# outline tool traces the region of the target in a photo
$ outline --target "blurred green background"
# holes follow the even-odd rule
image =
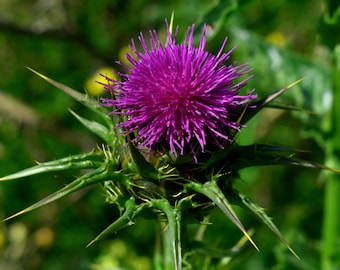
[[[227,48],[238,45],[232,56],[238,63],[248,62],[253,69],[254,78],[249,82],[247,90],[255,88],[260,98],[303,77],[304,81],[281,97],[278,102],[300,107],[306,110],[290,112],[274,109],[264,109],[239,136],[238,141],[243,144],[258,143],[278,144],[308,150],[301,157],[324,164],[327,147],[323,133],[332,124],[329,112],[332,99],[331,50],[339,40],[336,29],[327,28],[323,22],[326,2],[316,0],[286,1],[254,0],[198,1],[146,1],[97,0],[93,1],[65,0],[34,1],[0,0],[0,177],[33,165],[38,161],[46,161],[90,150],[101,144],[100,139],[93,136],[69,113],[68,108],[91,119],[90,112],[59,90],[48,84],[25,68],[30,67],[79,91],[94,91],[87,83],[102,67],[119,68],[115,62],[123,57],[131,38],[136,38],[140,31],[159,30],[161,38],[165,36],[165,18],[169,19],[173,11],[182,36],[189,25],[207,22],[212,29],[207,46],[208,51],[217,52],[225,36],[229,37]],[[0,224],[0,269],[12,270],[53,269],[152,269],[152,259],[155,243],[154,222],[140,219],[136,225],[90,247],[84,248],[96,235],[117,217],[117,208],[104,203],[104,194],[99,186],[75,194],[31,213]],[[254,238],[260,249],[260,254],[250,246],[225,269],[319,269],[320,261],[324,192],[324,173],[314,170],[291,167],[262,167],[243,170],[237,187],[264,207],[302,260],[296,260],[268,229],[248,213],[238,211],[246,227],[255,229]],[[0,220],[24,208],[59,188],[79,174],[74,171],[40,175],[0,185]],[[208,227],[206,242],[230,249],[243,235],[224,216],[217,212],[213,216],[214,224]]]

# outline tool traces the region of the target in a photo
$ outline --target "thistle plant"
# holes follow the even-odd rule
[[[191,254],[195,253],[197,245],[186,239],[185,228],[192,223],[207,225],[211,210],[218,208],[236,226],[255,249],[259,249],[235,212],[234,205],[240,206],[252,213],[262,221],[294,255],[298,257],[277,228],[261,207],[234,187],[239,171],[247,167],[269,165],[291,165],[314,168],[329,169],[321,165],[296,158],[294,148],[262,144],[242,145],[237,144],[237,134],[263,107],[271,107],[270,102],[301,81],[295,82],[265,97],[251,89],[246,89],[246,83],[252,76],[248,63],[237,64],[229,59],[235,48],[224,53],[227,38],[216,55],[205,50],[206,38],[206,26],[201,31],[199,45],[195,45],[194,25],[188,28],[183,42],[178,42],[178,26],[173,32],[172,21],[167,27],[167,41],[162,43],[156,31],[150,31],[148,39],[141,33],[139,37],[141,49],[133,39],[126,58],[131,65],[119,64],[124,71],[118,73],[120,80],[106,77],[107,83],[103,83],[107,96],[98,101],[49,78],[31,69],[35,73],[87,107],[100,118],[99,122],[84,118],[75,112],[70,111],[82,124],[103,140],[102,144],[88,153],[83,153],[48,162],[40,163],[31,168],[0,178],[3,182],[40,173],[72,169],[86,169],[85,173],[54,193],[6,219],[11,219],[50,203],[88,186],[100,184],[106,192],[105,203],[116,204],[121,214],[117,220],[110,224],[89,243],[90,245],[128,226],[137,226],[136,218],[147,216],[162,224],[160,232],[163,236],[162,259],[162,269],[172,270],[192,267]],[[239,246],[217,260],[217,264],[222,264],[223,258],[236,256]],[[206,249],[201,241],[200,249]]]
[[[131,64],[131,68],[127,67],[128,73],[121,73],[123,81],[119,82],[108,78],[109,84],[105,86],[112,94],[113,98],[103,99],[108,106],[116,108],[113,112],[124,115],[126,120],[118,125],[126,134],[137,130],[137,136],[131,142],[140,142],[140,146],[151,149],[160,144],[176,156],[185,154],[188,147],[195,158],[199,152],[212,151],[204,148],[210,143],[223,149],[223,145],[232,143],[233,134],[230,130],[238,131],[240,127],[239,119],[239,111],[244,109],[246,103],[257,96],[251,92],[243,96],[238,93],[250,76],[238,82],[236,80],[250,71],[247,64],[236,65],[227,62],[232,52],[223,53],[226,39],[216,56],[204,50],[206,39],[206,27],[204,26],[199,45],[197,48],[193,46],[194,26],[188,28],[184,42],[176,45],[177,27],[173,36],[168,26],[168,38],[166,48],[162,45],[155,31],[150,31],[150,50],[142,33],[139,39],[144,52],[139,53],[133,41],[130,53],[126,57]]]

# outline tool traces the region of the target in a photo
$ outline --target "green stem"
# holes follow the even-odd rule
[[[339,250],[338,245],[339,239],[340,221],[339,217],[340,209],[340,179],[338,175],[332,175],[327,181],[325,193],[325,202],[324,206],[325,210],[324,215],[323,236],[322,259],[322,270],[331,270],[338,269],[335,264],[339,264],[336,257],[339,256]]]
[[[340,180],[340,174],[331,174],[327,180],[325,192],[324,213],[323,235],[322,260],[322,270],[332,270],[339,269],[340,259]],[[340,128],[339,121],[337,120],[340,114],[340,72],[340,44],[334,50],[335,57],[334,76],[333,104],[331,117],[332,121],[330,139],[328,143],[329,149],[327,156],[329,165],[338,168],[340,163],[339,161],[340,145]]]
[[[169,202],[165,199],[160,199],[158,200],[153,200],[152,203],[154,207],[162,211],[165,215],[167,219],[166,223],[166,227],[162,234],[162,238],[164,250],[164,270],[182,270],[181,240],[180,236],[181,230],[181,212],[177,209],[172,207]]]
[[[162,251],[162,237],[164,237],[160,234],[163,234],[163,229],[162,224],[157,224],[157,230],[156,239],[155,250],[153,258],[153,269],[156,270],[164,270],[163,263],[163,256],[164,258]]]

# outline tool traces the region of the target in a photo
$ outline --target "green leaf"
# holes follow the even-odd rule
[[[238,171],[244,168],[249,167],[255,166],[276,165],[291,165],[310,168],[323,169],[335,172],[340,172],[340,171],[320,164],[315,162],[300,159],[293,157],[298,150],[290,148],[280,146],[276,146],[261,144],[253,144],[255,145],[243,146],[238,146],[232,154],[233,159],[229,167],[228,167],[230,171]]]
[[[95,121],[89,120],[85,118],[80,116],[71,110],[69,110],[85,127],[98,136],[104,140],[108,145],[112,145],[113,147],[116,146],[111,144],[116,141],[112,139],[116,135],[113,130],[113,127],[110,128],[110,129],[103,125]]]
[[[217,169],[221,167],[229,172],[236,172],[244,168],[256,166],[279,165],[292,165],[296,166],[328,170],[334,172],[340,172],[340,170],[335,169],[319,164],[320,163],[300,159],[295,157],[296,153],[302,151],[297,149],[280,146],[261,144],[256,144],[241,146],[234,144],[226,148],[215,152],[203,166],[204,169],[211,168]]]
[[[263,208],[259,206],[250,199],[243,194],[235,190],[231,191],[227,193],[228,198],[230,198],[233,203],[238,205],[249,210],[259,218],[277,237],[289,250],[296,258],[300,259],[299,257],[290,246],[286,240],[284,238],[271,219],[265,212]]]
[[[149,178],[155,180],[159,180],[160,178],[160,176],[158,172],[154,166],[151,163],[147,162],[143,155],[137,150],[131,142],[129,145],[129,146],[133,161],[135,162],[138,173],[143,177]]]
[[[4,220],[5,221],[16,217],[25,213],[29,212],[46,205],[57,200],[77,191],[91,185],[108,180],[112,180],[122,182],[124,182],[126,176],[118,172],[109,172],[104,165],[78,178],[69,184],[50,195],[17,213],[12,215]]]
[[[216,180],[212,179],[203,184],[192,182],[185,185],[185,188],[189,190],[193,190],[197,192],[206,196],[218,206],[229,218],[243,233],[254,247],[256,250],[260,250],[258,248],[242,224],[237,215],[234,211],[231,205],[228,200],[218,186]],[[218,176],[214,176],[214,178],[218,178]]]
[[[98,167],[102,164],[103,160],[103,152],[98,152],[93,151],[83,154],[75,155],[67,157],[52,161],[41,163],[35,166],[15,173],[4,177],[0,177],[0,181],[7,181],[25,177],[41,173],[57,171],[72,169],[89,169]]]
[[[223,149],[219,150],[213,152],[211,156],[202,166],[203,170],[204,169],[215,167],[216,167],[217,163],[218,163],[225,160],[227,161],[229,156],[233,153],[238,146],[239,145],[233,144],[231,144]]]
[[[125,209],[124,213],[115,221],[104,230],[90,242],[87,246],[88,247],[94,243],[106,237],[111,234],[116,232],[128,226],[134,225],[133,219],[135,218],[138,207],[135,202],[134,198],[130,198],[125,201],[123,209],[124,208]]]
[[[251,102],[243,115],[242,120],[241,118],[239,123],[244,124],[254,117],[255,115],[265,107],[268,107],[270,102],[271,102],[284,93],[288,90],[302,81],[304,79],[300,79],[277,91],[268,95],[268,96],[257,101]]]
[[[110,124],[110,122],[108,116],[107,117],[108,112],[105,107],[99,105],[97,101],[94,99],[71,88],[61,83],[57,82],[42,74],[28,67],[27,66],[28,69],[40,77],[56,87],[64,92],[79,102],[93,111],[97,114],[109,124]]]

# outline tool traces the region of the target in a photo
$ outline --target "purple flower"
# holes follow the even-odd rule
[[[225,39],[217,55],[205,51],[206,37],[206,27],[204,26],[198,47],[193,46],[194,36],[194,25],[188,28],[184,42],[177,45],[178,26],[173,36],[167,24],[168,38],[166,45],[162,45],[156,31],[150,31],[150,39],[148,43],[141,32],[139,39],[143,51],[138,51],[133,39],[129,54],[125,58],[131,63],[131,67],[124,66],[128,73],[121,73],[122,81],[110,79],[110,84],[106,85],[114,97],[102,99],[104,105],[116,107],[113,113],[127,116],[118,126],[125,134],[137,131],[134,141],[140,142],[142,146],[150,149],[160,142],[165,142],[167,149],[177,155],[183,155],[188,147],[194,156],[198,145],[202,152],[204,152],[208,142],[222,148],[226,141],[232,143],[232,136],[229,129],[239,130],[240,126],[237,122],[240,112],[245,107],[247,102],[257,97],[252,91],[242,96],[239,92],[251,75],[242,80],[238,78],[252,70],[245,64],[227,63],[234,48],[227,52],[223,52],[227,39]]]

